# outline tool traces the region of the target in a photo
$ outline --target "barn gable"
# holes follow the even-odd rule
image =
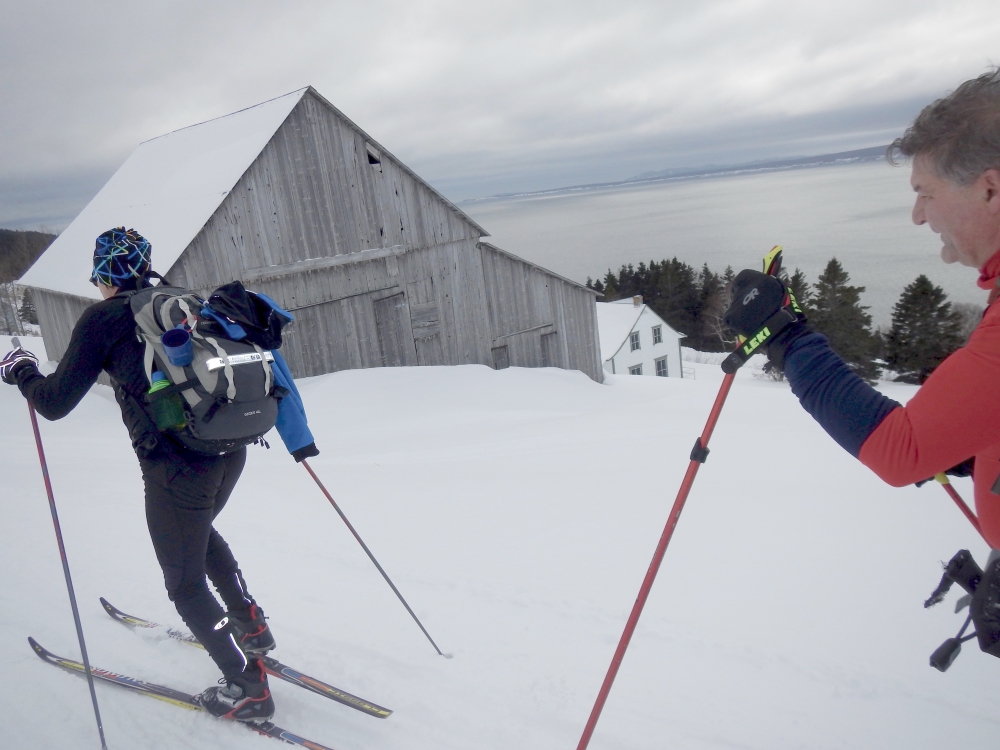
[[[338,257],[357,252],[390,248],[416,249],[461,240],[477,240],[488,233],[411,171],[310,87],[309,88],[167,275],[175,283],[198,288],[212,287],[234,278],[251,279],[274,271],[322,267],[321,258],[333,265]]]

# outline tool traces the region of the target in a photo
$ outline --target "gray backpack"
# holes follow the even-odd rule
[[[146,395],[143,407],[155,422],[155,407],[158,400],[181,397],[184,416],[181,423],[168,430],[161,429],[188,449],[200,454],[215,455],[231,452],[258,440],[276,424],[279,400],[270,364],[274,356],[256,344],[231,338],[227,329],[201,298],[185,289],[161,284],[132,293],[128,302],[136,322],[136,336],[145,346],[143,366],[147,379],[152,386],[154,371],[162,372],[171,385]],[[161,340],[164,332],[183,325],[191,337],[193,355],[191,364],[181,367],[170,363]]]

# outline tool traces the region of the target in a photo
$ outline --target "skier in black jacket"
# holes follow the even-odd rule
[[[79,403],[103,370],[112,378],[123,418],[138,458],[144,483],[147,525],[169,596],[182,618],[224,674],[224,685],[210,687],[197,697],[202,706],[215,716],[259,723],[273,717],[274,707],[260,655],[276,646],[260,607],[250,595],[231,550],[212,522],[225,506],[245,464],[246,448],[225,455],[205,456],[192,453],[159,431],[140,405],[149,387],[143,367],[144,348],[135,335],[136,324],[128,303],[128,292],[149,286],[151,244],[135,231],[119,227],[97,237],[91,280],[105,299],[89,307],[77,322],[70,343],[55,372],[45,378],[39,373],[35,356],[19,348],[7,354],[0,364],[0,375],[5,382],[16,385],[42,416],[52,421],[64,417]],[[205,583],[207,573],[226,606],[224,611]]]

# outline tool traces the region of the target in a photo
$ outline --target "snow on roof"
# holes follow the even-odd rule
[[[173,265],[276,132],[308,89],[304,88],[238,112],[163,135],[140,144],[95,197],[18,282],[22,284],[97,299],[101,297],[89,280],[95,237],[115,225],[134,228],[151,242],[153,270],[165,272]]]
[[[602,361],[606,361],[614,356],[628,337],[642,313],[647,307],[643,304],[637,307],[633,304],[632,298],[620,301],[607,303],[596,302],[598,326]]]

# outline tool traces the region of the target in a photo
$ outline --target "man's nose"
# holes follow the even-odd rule
[[[918,226],[926,223],[926,219],[922,200],[918,197],[915,201],[911,216],[913,223]]]

